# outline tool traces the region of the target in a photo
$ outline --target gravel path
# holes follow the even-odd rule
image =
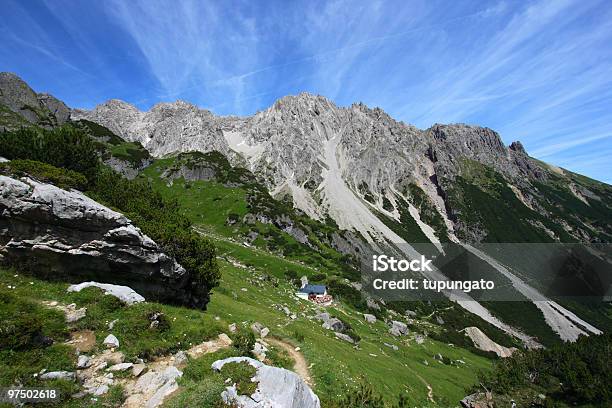
[[[285,350],[291,357],[294,361],[293,371],[299,375],[311,388],[313,384],[307,362],[302,354],[298,351],[296,351],[294,346],[288,343],[278,339],[274,338],[266,338],[265,341],[270,344],[274,346],[279,347]]]

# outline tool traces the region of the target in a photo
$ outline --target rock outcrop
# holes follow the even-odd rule
[[[194,278],[172,258],[163,253],[158,245],[131,223],[125,216],[102,205],[77,191],[68,191],[27,178],[16,179],[0,175],[0,253],[6,260],[30,268],[34,273],[80,282],[91,279],[101,282],[125,285],[152,299],[195,306],[204,306],[208,299],[208,293],[201,293],[197,286],[193,284]]]
[[[28,84],[16,75],[8,72],[0,72],[0,108],[3,107],[15,113],[29,123],[38,125],[44,127],[51,127],[63,124],[69,119],[70,114],[70,110],[63,102],[48,94],[44,93],[38,94],[31,89]],[[4,128],[11,129],[18,127],[21,123],[18,121],[3,121],[0,125],[0,129]]]
[[[67,122],[70,118],[70,110],[64,102],[51,95],[47,93],[38,93],[38,100],[41,106],[47,110],[52,116],[54,118],[57,125],[60,125]]]
[[[324,329],[331,330],[335,332],[342,332],[345,330],[345,326],[343,322],[339,319],[331,316],[329,313],[324,312],[316,315],[315,318],[319,320],[323,321],[322,326]]]
[[[493,352],[502,358],[509,357],[518,349],[514,348],[509,348],[502,346],[498,344],[492,340],[484,333],[480,329],[476,327],[468,327],[464,329],[465,335],[469,337],[472,341],[475,347],[481,350],[489,352]]]
[[[375,316],[371,314],[363,314],[365,321],[372,324],[373,322],[374,324],[377,320],[376,316]]]
[[[461,407],[464,408],[492,408],[495,406],[492,400],[492,395],[489,391],[484,393],[475,393],[467,396],[460,401]]]
[[[299,376],[291,371],[276,367],[269,366],[251,358],[245,357],[234,357],[215,361],[212,365],[213,370],[220,371],[225,364],[246,362],[257,370],[253,381],[257,383],[257,389],[253,395],[239,395],[235,387],[229,385],[222,395],[225,403],[240,408],[272,407],[295,408],[320,408],[319,398]]]
[[[408,334],[408,328],[407,324],[399,321],[391,321],[389,324],[390,328],[388,332],[394,336],[400,336]]]

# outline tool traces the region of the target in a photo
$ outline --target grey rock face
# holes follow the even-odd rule
[[[319,320],[326,321],[330,319],[331,317],[331,315],[330,314],[326,312],[323,312],[316,315],[315,318]]]
[[[468,327],[464,329],[464,334],[471,339],[475,347],[481,350],[486,351],[493,352],[499,356],[503,358],[509,357],[518,349],[514,348],[509,348],[502,346],[498,344],[492,340],[484,333],[480,329],[476,327]]]
[[[399,349],[399,347],[397,345],[391,344],[385,342],[384,345],[394,350],[394,351],[398,351]]]
[[[45,108],[55,117],[56,123],[60,125],[67,122],[70,118],[70,110],[64,102],[51,95],[47,93],[41,93],[36,96],[38,96],[38,100],[41,106]]]
[[[485,393],[477,393],[471,394],[465,397],[460,401],[461,407],[466,408],[492,408],[495,406],[492,400],[492,395],[489,391]]]
[[[186,364],[188,360],[188,358],[185,352],[181,350],[174,355],[173,365],[176,366],[180,366]]]
[[[39,102],[36,93],[20,78],[14,74],[6,72],[2,72],[0,75],[0,103],[6,106],[13,111],[20,114],[29,121],[33,123],[37,122],[38,118],[34,111],[27,107],[39,108]]]
[[[344,324],[339,319],[335,318],[331,318],[327,320],[322,324],[322,327],[329,330],[333,330],[335,332],[342,332],[345,328]]]
[[[262,342],[258,340],[254,345],[253,349],[251,351],[259,360],[263,361],[266,357],[266,353],[269,351],[267,347]]]
[[[168,169],[162,174],[162,178],[172,180],[178,179],[182,178],[187,181],[199,181],[197,180],[206,181],[210,180],[215,177],[216,173],[215,169],[211,168],[211,167],[199,165],[200,166],[182,166],[176,169]]]
[[[444,125],[436,124],[427,131],[428,134],[434,147],[432,153],[435,162],[441,162],[449,166],[455,166],[460,164],[457,162],[463,158],[476,159],[483,162],[493,164],[499,158],[504,157],[507,153],[507,149],[503,144],[499,135],[495,132],[487,128],[475,127],[461,124],[455,125]]]
[[[225,364],[237,362],[246,362],[257,370],[253,380],[258,383],[256,392],[252,396],[238,395],[234,387],[229,387],[222,394],[225,403],[242,408],[247,407],[273,407],[296,408],[321,408],[319,399],[310,388],[297,374],[285,369],[269,366],[248,357],[234,357],[215,361],[212,365],[213,370],[220,371]]]
[[[448,125],[436,125],[426,131],[432,141],[431,147],[428,153],[434,163],[438,174],[452,179],[461,170],[461,160],[470,159],[492,167],[512,180],[516,180],[523,176],[539,179],[545,178],[543,169],[528,157],[525,150],[520,142],[514,142],[509,149],[505,147],[498,133],[488,128],[460,124]]]
[[[354,339],[349,336],[345,334],[336,332],[334,334],[337,338],[353,344],[355,343]]]
[[[10,262],[36,261],[38,268],[52,274],[61,275],[70,280],[104,279],[108,282],[126,285],[154,299],[199,306],[206,303],[209,293],[199,293],[199,289],[191,284],[193,278],[172,258],[163,253],[157,244],[145,235],[124,216],[94,201],[80,192],[63,190],[52,185],[38,182],[28,178],[18,179],[0,176],[0,242],[3,256]]]
[[[5,106],[12,111],[20,115],[27,121],[31,123],[46,127],[61,125],[67,121],[70,115],[70,110],[63,102],[52,96],[46,93],[38,94],[31,89],[28,84],[16,75],[8,72],[0,72],[0,104]]]
[[[251,329],[255,335],[260,336],[261,332],[264,328],[264,327],[261,323],[257,322],[255,322],[251,325]]]
[[[88,368],[91,364],[91,358],[88,356],[84,355],[80,355],[78,358],[77,364],[77,368],[82,369]]]
[[[140,376],[145,370],[146,369],[146,365],[142,363],[137,364],[133,365],[132,370],[132,375],[136,377]]]
[[[218,120],[212,113],[185,102],[179,101],[172,103],[162,103],[155,105],[149,112],[142,112],[132,105],[119,100],[111,100],[90,111],[74,110],[71,116],[72,120],[85,119],[101,124],[128,141],[138,141],[153,155],[157,157],[172,153],[194,151],[207,152],[216,150],[229,157],[238,157],[229,147],[223,136]]]
[[[150,371],[140,376],[133,390],[138,394],[132,395],[127,401],[128,404],[133,403],[129,406],[143,406],[149,408],[159,407],[163,402],[165,397],[169,395],[178,389],[177,379],[184,374],[174,366],[170,366],[162,371]]]
[[[109,390],[109,386],[105,384],[101,385],[92,390],[92,395],[96,396],[100,396],[106,394]]]
[[[381,310],[381,308],[379,304],[373,299],[369,297],[366,300],[367,307],[371,309],[377,310]]]
[[[132,368],[134,364],[132,363],[121,363],[110,366],[111,367],[107,368],[107,371],[114,372],[118,372],[125,371]]]
[[[125,177],[131,180],[137,177],[140,171],[148,166],[152,162],[148,159],[144,159],[138,164],[133,164],[128,161],[111,156],[110,158],[104,160],[104,164],[105,164]]]
[[[522,144],[520,141],[515,141],[510,144],[509,149],[515,152],[526,155],[527,153]]]
[[[87,309],[85,308],[76,308],[76,303],[75,305],[74,303],[67,306],[65,311],[65,315],[67,323],[73,323],[85,317],[86,315]]]

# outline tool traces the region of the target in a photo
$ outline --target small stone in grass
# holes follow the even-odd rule
[[[133,367],[135,365],[132,363],[121,363],[113,365],[107,369],[107,371],[116,372],[125,371]]]
[[[119,341],[116,336],[112,335],[114,334],[110,334],[104,339],[103,344],[105,345],[109,348],[115,348],[119,347]]]
[[[82,369],[89,368],[87,367],[91,366],[91,360],[89,356],[83,355],[81,355],[78,357],[77,368]]]

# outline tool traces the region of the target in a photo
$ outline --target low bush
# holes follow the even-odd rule
[[[287,369],[292,370],[294,365],[294,361],[287,351],[281,348],[270,347],[266,354],[266,358],[270,360],[271,364],[276,367],[279,367]]]
[[[349,304],[359,311],[363,312],[367,311],[367,305],[365,300],[360,291],[349,285],[344,283],[338,278],[331,278],[327,280],[327,286],[328,292],[336,298],[340,299]]]
[[[151,311],[144,314],[150,323],[151,321],[149,328],[160,332],[164,332],[170,329],[170,322],[164,313],[159,311]]]
[[[325,401],[325,406],[331,408],[406,408],[410,407],[408,399],[404,394],[400,393],[397,402],[393,404],[387,404],[381,395],[377,393],[369,382],[363,378],[362,378],[357,389],[352,390],[348,390],[342,398],[334,401]]]
[[[311,276],[310,279],[313,282],[323,282],[326,280],[327,276],[326,274],[322,273],[316,273]]]
[[[250,356],[256,341],[255,336],[253,332],[249,330],[240,330],[232,336],[233,344],[234,348],[243,356]]]
[[[257,390],[257,383],[250,380],[256,375],[256,369],[246,362],[235,362],[233,363],[228,363],[223,366],[220,373],[226,378],[230,378],[232,382],[236,384],[236,388],[239,395],[251,395]]]
[[[223,382],[228,378],[220,373],[217,373],[211,370],[211,365],[214,361],[226,358],[238,356],[235,348],[228,348],[212,353],[206,354],[199,358],[191,360],[183,371],[183,376],[178,380],[183,392],[175,393],[164,402],[164,406],[171,408],[194,407],[204,407],[221,408],[226,407],[221,398],[221,394],[228,385]]]
[[[4,163],[0,163],[0,174],[13,177],[17,177],[30,176],[39,181],[53,184],[63,189],[73,189],[84,190],[87,185],[87,179],[81,174],[75,171],[56,167],[48,164],[32,160],[21,160],[17,159]]]
[[[293,331],[293,336],[297,341],[302,342],[304,341],[305,337],[304,333],[300,330],[297,330],[297,329]]]
[[[496,364],[493,371],[480,374],[481,384],[491,390],[496,394],[507,395],[527,394],[526,390],[532,389],[547,396],[546,400],[559,401],[572,405],[587,405],[609,407],[612,403],[612,373],[609,366],[612,359],[612,334],[603,334],[597,336],[581,337],[574,343],[565,343],[552,346],[546,349],[540,349],[514,353],[512,357],[500,360]]]
[[[20,159],[37,161],[47,163],[56,167],[60,167],[83,174],[90,183],[94,180],[98,171],[100,164],[94,141],[81,131],[69,126],[65,126],[49,130],[30,128],[23,128],[17,131],[0,133],[0,155],[10,160]]]

